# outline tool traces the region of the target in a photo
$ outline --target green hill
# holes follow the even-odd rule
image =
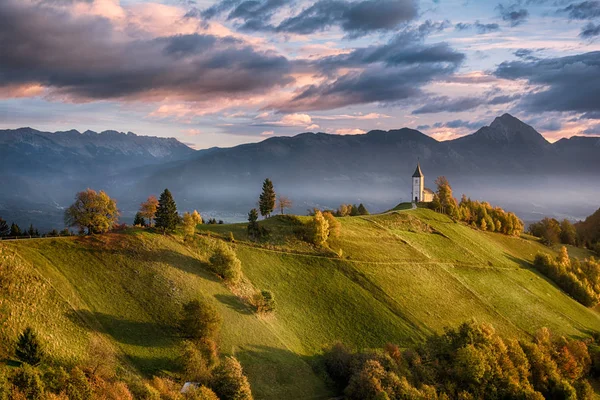
[[[92,237],[57,238],[0,243],[0,279],[2,327],[1,356],[8,357],[18,331],[32,324],[58,361],[76,363],[84,358],[90,334],[99,333],[109,338],[122,355],[123,363],[144,375],[175,371],[180,341],[175,326],[182,303],[194,298],[203,298],[217,306],[224,319],[219,342],[222,354],[235,354],[243,364],[257,399],[319,399],[332,395],[311,361],[323,346],[339,340],[357,348],[381,347],[389,341],[406,346],[422,341],[425,336],[470,319],[492,323],[501,334],[524,337],[545,326],[556,333],[579,338],[600,329],[599,314],[580,305],[529,266],[538,252],[554,253],[531,238],[517,238],[474,230],[424,208],[377,215],[339,218],[342,226],[340,237],[330,242],[330,250],[319,250],[296,238],[299,226],[309,218],[275,217],[260,223],[271,231],[266,243],[256,244],[247,241],[245,224],[199,226],[200,234],[193,243],[186,243],[178,236],[164,236],[137,229]],[[274,315],[257,316],[225,284],[208,271],[207,264],[215,242],[231,235],[248,285],[273,291],[277,303]]]

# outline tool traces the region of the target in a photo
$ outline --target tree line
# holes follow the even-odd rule
[[[0,216],[0,237],[28,237],[32,238],[41,237],[43,236],[31,223],[28,229],[23,229],[13,222],[9,227],[8,223]],[[51,233],[48,235],[52,235],[52,231]],[[58,235],[58,232],[55,233]]]
[[[443,176],[436,178],[437,189],[432,202],[428,205],[431,209],[449,216],[456,221],[460,221],[464,222],[470,226],[484,231],[495,232],[513,236],[520,236],[523,232],[524,224],[514,213],[505,211],[499,207],[494,207],[486,202],[473,201],[465,195],[462,196],[460,203],[454,198],[452,188],[448,180]]]
[[[558,286],[576,300],[587,307],[592,307],[596,305],[600,302],[600,262],[592,258],[581,261],[577,259],[570,258],[568,254],[567,248],[563,246],[560,250],[559,255],[554,258],[546,254],[539,254],[536,256],[533,264],[535,268],[551,280]]]
[[[486,399],[527,399],[531,400],[556,399],[573,399],[588,400],[594,398],[594,392],[588,380],[591,376],[597,376],[600,369],[600,358],[597,348],[589,341],[574,340],[563,337],[553,337],[546,327],[537,332],[533,340],[518,340],[499,336],[489,324],[464,323],[455,329],[446,329],[444,333],[431,336],[420,346],[404,349],[390,343],[382,350],[353,352],[339,343],[328,348],[323,355],[323,364],[329,376],[348,400],[408,399],[435,400],[459,399],[463,400]]]
[[[584,220],[573,224],[568,219],[564,219],[560,222],[556,219],[547,217],[530,225],[527,231],[532,235],[538,237],[545,245],[552,246],[560,243],[562,244],[578,246],[587,248],[600,254],[600,209]]]

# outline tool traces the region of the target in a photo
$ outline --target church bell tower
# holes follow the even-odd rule
[[[416,203],[424,201],[424,176],[422,172],[420,167],[420,163],[418,163],[415,171],[412,177],[412,197],[411,201]]]

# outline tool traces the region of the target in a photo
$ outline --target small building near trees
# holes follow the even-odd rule
[[[422,171],[419,162],[412,177],[412,194],[411,201],[415,203],[424,202],[432,202],[434,197],[434,193],[431,189],[424,187],[424,175]]]

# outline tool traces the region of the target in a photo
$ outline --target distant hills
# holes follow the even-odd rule
[[[538,213],[559,216],[569,209],[575,216],[589,214],[599,206],[591,196],[598,184],[600,165],[600,138],[579,136],[550,143],[532,127],[506,113],[473,134],[455,140],[440,142],[416,130],[406,128],[387,131],[375,130],[363,135],[344,136],[321,133],[304,133],[291,137],[273,137],[258,143],[196,151],[175,140],[106,131],[101,133],[75,131],[48,133],[28,128],[0,131],[0,177],[5,188],[0,195],[0,216],[15,212],[15,201],[21,211],[19,219],[28,209],[41,211],[48,206],[55,209],[68,205],[76,191],[90,187],[104,189],[117,198],[125,216],[129,217],[141,201],[167,187],[172,191],[182,208],[194,208],[218,214],[243,215],[254,204],[264,177],[273,178],[277,190],[293,198],[296,213],[314,206],[335,206],[340,202],[366,202],[372,210],[388,208],[410,197],[410,177],[417,161],[421,161],[429,187],[438,175],[447,175],[459,195],[465,191],[475,197],[498,202],[528,218]]]

